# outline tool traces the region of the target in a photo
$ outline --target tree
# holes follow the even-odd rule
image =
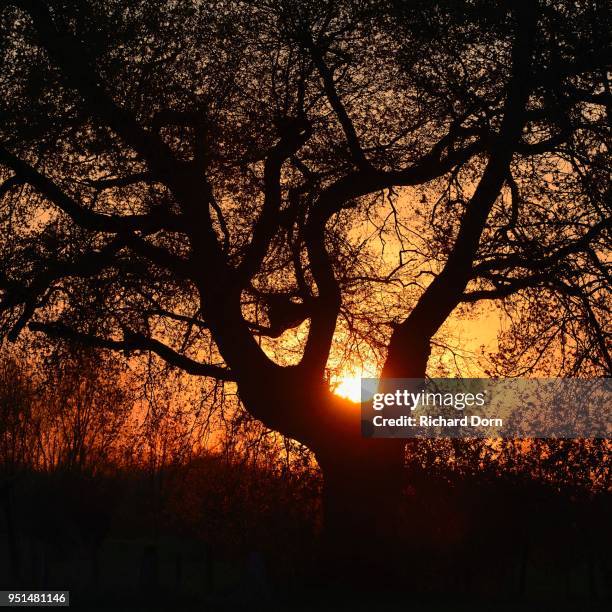
[[[608,123],[610,109],[608,8],[603,1],[542,0],[529,3],[467,1],[445,2],[251,0],[246,2],[12,0],[2,12],[2,117],[0,155],[2,170],[2,331],[11,340],[24,329],[129,354],[148,352],[191,374],[235,383],[244,408],[264,425],[311,448],[324,474],[324,507],[329,549],[340,565],[386,561],[404,479],[404,443],[361,438],[358,409],[331,393],[328,368],[338,346],[368,345],[380,361],[383,377],[424,377],[437,334],[452,313],[480,301],[497,300],[513,315],[518,361],[531,368],[529,338],[545,330],[546,341],[536,347],[535,365],[548,355],[563,355],[563,372],[603,373],[612,365],[605,335],[609,242]],[[398,262],[383,253],[386,243],[398,252]]]
[[[33,409],[35,402],[35,391],[34,386],[27,376],[27,372],[21,360],[3,355],[0,361],[0,471],[3,477],[3,486],[7,486],[4,482],[10,483],[32,460],[32,439],[37,429],[37,419]]]
[[[134,409],[135,399],[125,372],[125,364],[114,355],[106,355],[98,351],[80,347],[56,347],[55,354],[45,359],[45,372],[37,374],[40,378],[37,402],[39,429],[36,442],[39,453],[38,461],[33,463],[32,468],[61,472],[80,478],[102,472],[114,463],[120,455],[120,446],[127,443],[122,439],[126,434],[126,424]]]

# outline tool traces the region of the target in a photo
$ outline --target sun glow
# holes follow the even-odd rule
[[[362,378],[366,378],[377,379],[376,367],[364,366],[363,368],[355,369],[346,369],[342,371],[336,376],[332,378],[332,388],[334,393],[339,396],[360,404],[362,398]],[[366,393],[366,399],[373,392],[368,389]],[[373,386],[371,383],[365,386],[367,387]]]
[[[340,396],[348,399],[354,402],[361,402],[361,376],[350,375],[340,377],[339,381],[333,392]]]

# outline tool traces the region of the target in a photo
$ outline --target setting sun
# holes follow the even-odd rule
[[[361,376],[351,375],[341,377],[339,382],[334,391],[337,395],[348,399],[355,402],[361,402]]]
[[[337,395],[358,403],[362,402],[362,386],[364,383],[363,379],[373,379],[365,382],[366,394],[366,399],[370,397],[376,390],[376,380],[375,368],[366,366],[364,369],[358,371],[352,370],[345,371],[332,380],[332,384],[333,392]]]

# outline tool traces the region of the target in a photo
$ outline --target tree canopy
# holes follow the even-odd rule
[[[424,376],[433,340],[452,312],[480,301],[498,300],[510,320],[499,372],[526,372],[550,358],[553,372],[598,375],[612,370],[607,334],[610,237],[610,19],[608,3],[597,0],[413,2],[363,0],[141,1],[11,0],[0,12],[0,245],[1,334],[14,340],[24,328],[127,353],[149,351],[191,374],[236,381],[247,410],[270,426],[309,443],[301,418],[270,396],[270,388],[324,387],[331,353],[369,351],[386,376]]]

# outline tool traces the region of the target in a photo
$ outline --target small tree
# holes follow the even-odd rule
[[[39,424],[37,446],[40,450],[39,464],[31,467],[50,471],[59,470],[79,475],[103,472],[121,461],[121,447],[127,443],[125,438],[130,436],[127,425],[134,407],[134,394],[122,363],[118,362],[117,358],[92,349],[68,350],[64,346],[45,362],[45,371],[39,375],[36,412]]]
[[[3,355],[0,359],[0,462],[3,479],[11,480],[31,464],[34,447],[33,441],[37,430],[35,405],[36,401],[36,393],[35,386],[29,378],[28,369],[20,360]]]

